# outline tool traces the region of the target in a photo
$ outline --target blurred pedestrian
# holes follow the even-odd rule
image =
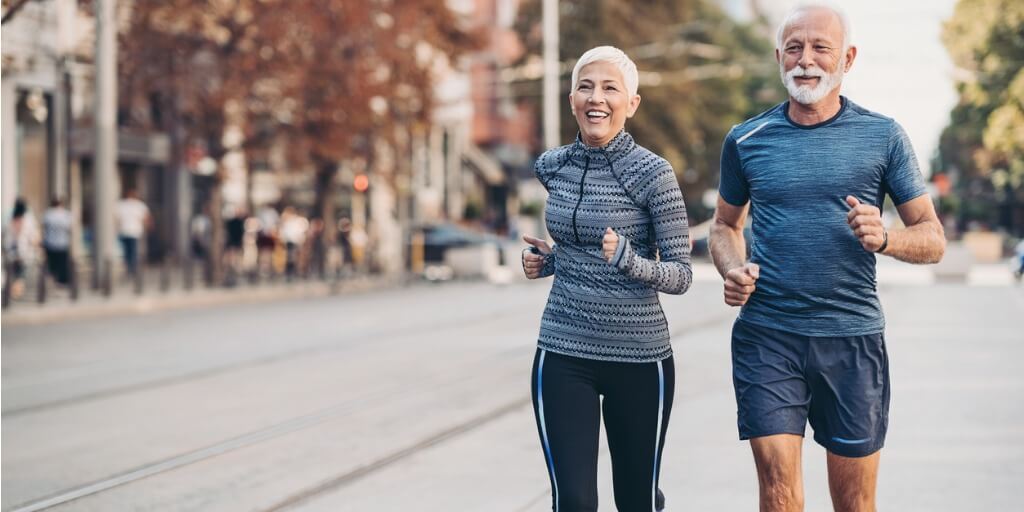
[[[352,221],[347,217],[342,217],[338,223],[338,242],[341,253],[341,259],[340,266],[344,274],[347,274],[351,272],[353,264],[353,254],[351,237],[352,233]]]
[[[623,126],[639,107],[637,66],[618,48],[603,46],[585,52],[572,71],[570,107],[580,130],[575,143],[543,153],[535,164],[536,175],[549,194],[544,215],[556,245],[527,235],[523,239],[532,246],[523,255],[524,272],[531,279],[555,275],[542,320],[532,374],[533,398],[537,425],[549,472],[554,510],[596,511],[598,438],[602,409],[612,464],[615,504],[620,511],[661,510],[665,503],[658,486],[662,452],[674,395],[674,362],[667,323],[657,293],[683,294],[692,281],[686,209],[675,174],[667,161],[637,144]]]
[[[70,280],[70,259],[69,259],[73,218],[71,212],[66,208],[61,199],[55,197],[51,202],[50,206],[43,216],[43,245],[46,252],[47,266],[50,274],[58,284],[67,285]]]
[[[10,274],[7,278],[10,282],[11,298],[18,298],[24,293],[25,285],[25,275],[28,267],[36,263],[40,238],[39,228],[36,218],[29,209],[26,200],[20,197],[16,199],[11,218],[7,227],[4,243],[5,256],[10,266]]]
[[[262,273],[273,274],[273,266],[272,262],[274,250],[278,242],[278,226],[280,217],[276,209],[270,205],[264,205],[257,210],[257,217],[259,224],[256,241],[257,255],[257,264],[258,272]]]
[[[232,209],[232,213],[225,222],[225,242],[224,261],[226,270],[225,285],[230,286],[235,286],[238,275],[241,270],[242,254],[246,229],[245,228],[245,222],[247,215],[243,207],[239,206]]]
[[[326,257],[322,240],[325,224],[321,218],[314,217],[310,220],[309,227],[303,247],[303,252],[305,256],[302,267],[304,276],[308,276],[313,269],[316,269],[318,273],[322,276],[325,269]]]
[[[759,482],[761,511],[803,510],[801,455],[806,424],[810,421],[816,442],[825,448],[832,501],[836,511],[874,511],[878,463],[887,432],[890,388],[883,315],[876,291],[876,258],[881,254],[912,263],[934,263],[942,257],[945,239],[908,137],[896,121],[866,110],[840,94],[840,85],[858,53],[850,40],[849,19],[835,6],[807,4],[791,11],[777,31],[776,57],[789,100],[733,128],[725,138],[721,162],[720,195],[710,238],[713,260],[724,281],[725,303],[742,307],[732,331],[732,360],[740,439],[750,440]],[[906,229],[886,229],[879,213],[886,193],[892,198]],[[748,206],[752,212],[752,254],[747,262],[744,235]]]
[[[195,259],[205,260],[209,256],[212,233],[212,229],[211,222],[208,215],[204,212],[198,212],[192,219],[190,223],[190,234],[192,254]]]
[[[280,235],[286,249],[286,262],[285,269],[286,277],[290,280],[294,278],[297,273],[300,255],[299,252],[305,241],[309,224],[308,220],[297,213],[294,208],[289,206],[284,209],[281,216],[281,220]]]
[[[125,266],[127,273],[132,276],[138,275],[138,257],[140,240],[152,224],[152,220],[149,209],[145,203],[139,199],[139,195],[135,189],[128,189],[121,200],[116,204],[116,215],[119,241],[121,243]]]

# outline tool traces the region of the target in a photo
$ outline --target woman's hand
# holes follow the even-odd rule
[[[603,239],[602,250],[605,258],[609,263],[612,260],[617,250],[619,242],[619,235],[611,228],[607,226]]]
[[[551,253],[552,249],[546,241],[525,234],[522,239],[533,247],[524,250],[522,254],[522,263],[525,275],[529,279],[535,279],[541,277],[541,273],[544,265],[544,256]]]

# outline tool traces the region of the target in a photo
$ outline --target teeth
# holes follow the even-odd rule
[[[608,114],[603,112],[595,111],[589,111],[591,112],[587,112],[587,116],[590,117],[607,117]]]

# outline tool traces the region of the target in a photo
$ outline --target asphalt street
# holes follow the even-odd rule
[[[426,285],[332,297],[177,310],[133,316],[2,327],[2,510],[112,511],[261,510],[550,511],[548,482],[529,403],[529,375],[537,331],[549,282],[500,285],[481,283]],[[1012,510],[1024,500],[1024,327],[1024,287],[921,283],[895,279],[881,285],[893,386],[890,434],[882,458],[879,492],[880,509],[903,511]],[[737,441],[729,356],[729,333],[736,311],[722,304],[719,282],[703,278],[685,296],[662,296],[673,334],[678,384],[661,477],[670,510],[756,511],[756,482],[747,444]],[[804,452],[807,511],[830,510],[822,449],[808,439]],[[601,454],[601,510],[613,510],[607,454]]]

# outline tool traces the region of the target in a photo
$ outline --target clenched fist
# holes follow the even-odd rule
[[[617,250],[619,242],[619,235],[611,228],[607,226],[602,242],[602,249],[605,259],[610,263]]]
[[[870,252],[878,252],[886,240],[886,233],[882,223],[880,211],[878,207],[862,203],[856,198],[852,196],[846,196],[846,202],[851,208],[847,216],[848,224],[858,238],[863,248]]]
[[[523,250],[522,257],[522,263],[525,275],[529,279],[535,279],[541,277],[544,264],[544,256],[551,253],[552,249],[546,241],[526,235],[522,239],[532,247]]]
[[[731,306],[741,306],[745,304],[756,288],[756,282],[759,277],[759,266],[754,263],[748,263],[732,269],[727,272],[725,276],[724,291],[725,302]]]

